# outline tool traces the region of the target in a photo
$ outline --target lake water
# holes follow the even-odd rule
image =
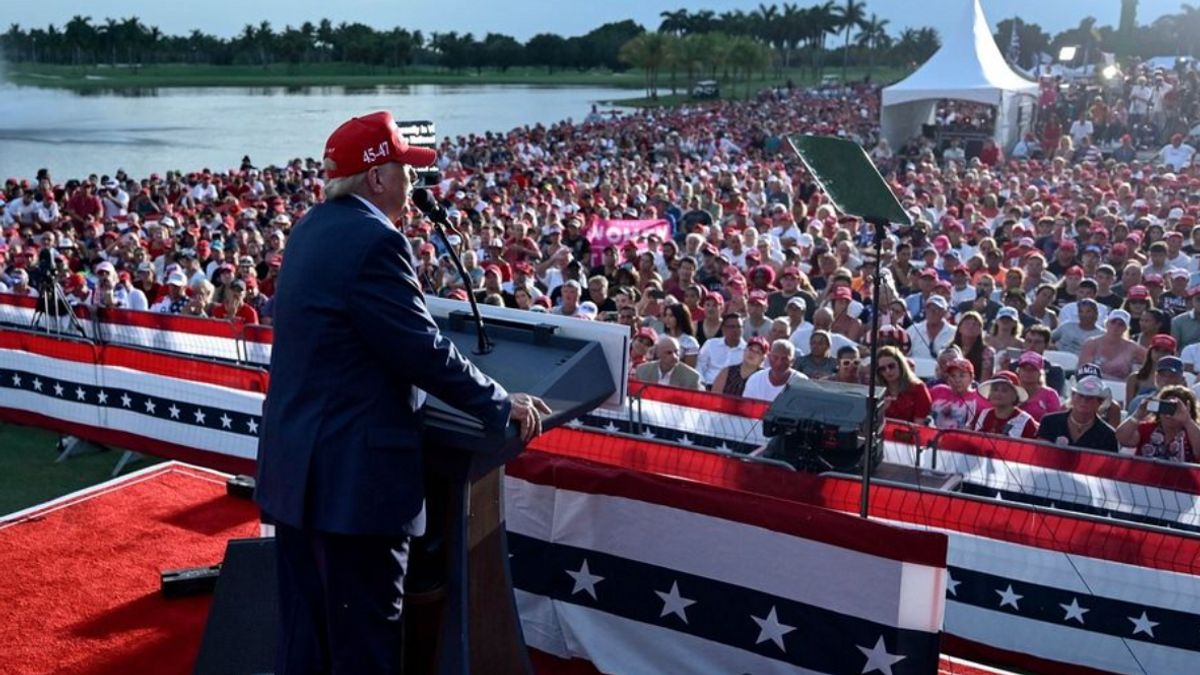
[[[118,167],[139,178],[173,169],[191,171],[207,167],[218,171],[236,167],[247,153],[257,166],[282,163],[294,157],[320,157],[327,134],[348,117],[382,109],[390,110],[399,119],[427,119],[436,122],[439,137],[488,131],[506,131],[521,125],[583,119],[594,102],[637,96],[637,90],[601,88],[506,85],[423,85],[356,88],[177,88],[97,93],[86,93],[0,85],[0,177],[34,177],[39,168],[46,167],[57,182],[94,173],[113,173]]]

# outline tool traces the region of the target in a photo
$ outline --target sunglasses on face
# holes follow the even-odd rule
[[[890,372],[894,370],[898,370],[899,366],[898,363],[892,362],[886,363],[881,363],[877,369],[879,373],[883,373]]]
[[[856,366],[858,365],[858,361],[853,359],[841,359],[839,363],[840,367],[846,368]]]

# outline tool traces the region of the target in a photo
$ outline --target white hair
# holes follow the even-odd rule
[[[680,344],[678,340],[672,336],[668,335],[661,335],[658,339],[655,345],[656,351],[664,347],[673,347],[676,352],[679,352],[680,348]]]
[[[783,351],[787,353],[790,358],[794,357],[795,351],[795,345],[788,339],[776,339],[771,346],[771,351]]]
[[[326,200],[332,200],[358,192],[365,182],[367,171],[352,175],[329,179],[325,185]]]

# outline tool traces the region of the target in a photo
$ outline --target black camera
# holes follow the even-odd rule
[[[30,281],[32,286],[36,288],[52,283],[56,280],[59,273],[67,269],[67,263],[61,254],[55,248],[44,248],[39,251],[36,265],[30,271]]]

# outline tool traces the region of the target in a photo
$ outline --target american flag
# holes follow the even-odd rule
[[[529,644],[571,654],[620,653],[619,672],[639,672],[664,652],[690,653],[694,645],[763,660],[730,672],[807,668],[810,627],[840,610],[810,594],[812,582],[794,588],[797,552],[764,558],[789,563],[761,575],[771,585],[759,587],[735,568],[757,563],[745,542],[756,521],[710,515],[703,527],[683,518],[729,492],[746,493],[778,512],[782,524],[810,506],[855,513],[860,485],[849,478],[811,476],[742,461],[736,453],[761,443],[762,403],[650,386],[640,393],[640,415],[603,409],[538,439],[521,462],[569,457],[595,464],[587,487],[534,473],[535,464],[517,464],[507,486],[514,573]],[[943,435],[938,466],[961,472],[968,483],[1003,496],[922,491],[884,483],[872,485],[872,518],[914,529],[949,535],[942,650],[1041,672],[1200,672],[1200,539],[1185,527],[1195,523],[1200,484],[1196,469],[1009,441],[989,447]],[[0,329],[0,419],[54,429],[99,442],[235,471],[251,472],[266,376],[259,371],[202,360]],[[906,626],[850,601],[840,637],[828,637],[847,672],[888,672],[884,661],[897,673],[921,663],[922,642],[909,640]],[[695,502],[661,503],[665,489],[653,483],[632,497],[606,491],[607,479],[615,469],[649,481],[669,476],[682,481]],[[887,457],[911,462],[924,439],[889,434]],[[1031,495],[1058,502],[1059,509],[1008,500]],[[570,513],[590,513],[589,521],[608,523],[586,531]],[[1174,529],[1128,521],[1132,516],[1157,518]],[[726,577],[695,565],[721,559]],[[1065,509],[1101,505],[1104,518]],[[779,535],[777,546],[808,546],[800,539]],[[545,520],[544,489],[553,494],[552,519]],[[617,503],[637,506],[638,512],[615,512]],[[573,624],[575,614],[599,623]],[[695,672],[682,661],[674,672]]]

